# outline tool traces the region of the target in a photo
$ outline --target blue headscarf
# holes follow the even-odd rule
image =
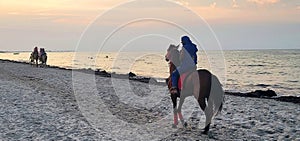
[[[183,36],[181,39],[181,41],[183,45],[184,50],[189,54],[187,55],[188,54],[183,55],[185,56],[182,61],[184,62],[182,63],[186,63],[191,64],[191,63],[190,61],[187,61],[191,59],[187,57],[191,57],[192,58],[194,62],[193,63],[196,64],[197,64],[197,54],[196,54],[198,50],[196,45],[192,43],[192,42],[188,36]]]

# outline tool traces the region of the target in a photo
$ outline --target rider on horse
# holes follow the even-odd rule
[[[180,50],[181,54],[180,58],[181,62],[179,66],[175,66],[178,68],[176,70],[172,72],[172,77],[171,75],[172,83],[172,88],[170,89],[170,93],[173,94],[177,94],[178,92],[178,82],[180,74],[191,71],[192,70],[196,70],[197,66],[196,67],[197,61],[197,54],[196,54],[198,50],[196,45],[192,43],[192,42],[188,36],[184,36],[181,38],[181,42],[183,46],[182,50],[181,51]]]

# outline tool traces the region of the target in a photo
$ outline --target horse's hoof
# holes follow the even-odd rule
[[[207,135],[209,130],[210,129],[205,128],[203,132],[201,133]]]
[[[177,125],[176,124],[172,124],[172,128],[177,128]]]
[[[210,124],[210,123],[204,128],[204,132],[203,130],[202,134],[206,134],[206,136],[209,130]]]
[[[184,122],[183,125],[185,128],[188,126],[187,122]]]
[[[207,135],[208,133],[208,131],[204,131],[201,133]]]

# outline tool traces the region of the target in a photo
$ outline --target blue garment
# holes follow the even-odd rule
[[[172,76],[172,87],[178,88],[177,87],[178,81],[180,74],[182,74],[190,70],[195,69],[196,69],[197,59],[197,54],[196,54],[198,50],[196,45],[192,43],[192,42],[188,36],[183,36],[181,39],[182,45],[183,43],[182,53],[183,57],[181,60],[181,64],[178,66],[177,67],[175,71],[173,71]]]
[[[181,62],[182,64],[180,65],[195,66],[197,63],[197,54],[196,54],[198,50],[196,45],[192,43],[192,42],[188,36],[184,36],[180,39],[182,40],[183,48],[183,56],[184,56],[181,61],[183,62]]]

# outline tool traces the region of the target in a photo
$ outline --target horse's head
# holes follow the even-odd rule
[[[167,54],[165,55],[165,59],[168,63],[169,61],[169,68],[170,76],[171,74],[176,68],[176,66],[178,66],[180,62],[179,55],[180,57],[179,53],[180,55],[178,48],[179,48],[179,44],[178,46],[171,44],[167,50]]]
[[[171,60],[171,62],[174,55],[174,53],[177,53],[178,51],[179,45],[175,46],[177,45],[171,44],[170,44],[167,50],[167,54],[165,55],[165,59],[167,62]]]

